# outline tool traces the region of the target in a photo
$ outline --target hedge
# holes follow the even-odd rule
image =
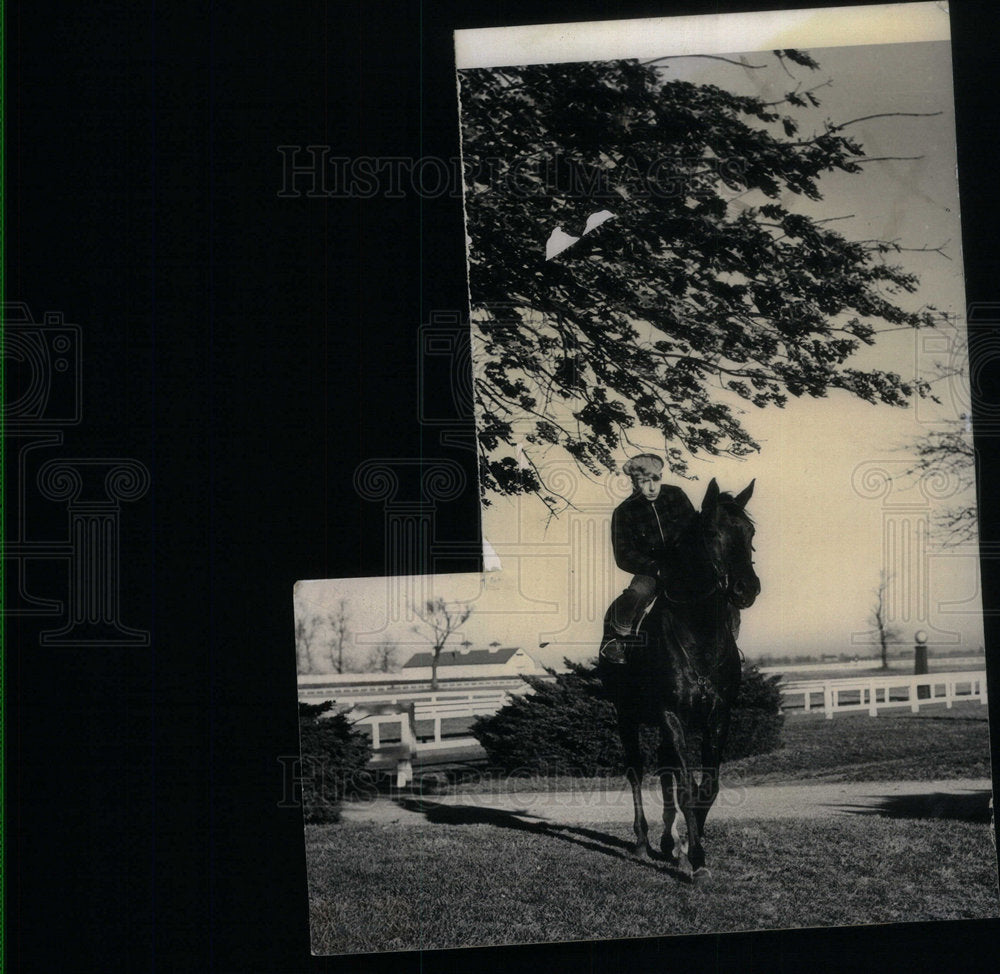
[[[492,769],[506,773],[549,774],[587,777],[622,773],[624,763],[613,705],[607,700],[594,666],[564,660],[568,673],[548,672],[556,679],[524,676],[534,692],[516,696],[495,715],[477,718],[470,730],[487,752]],[[754,665],[745,665],[739,694],[732,715],[730,734],[723,760],[733,760],[750,755],[766,753],[780,747],[783,719],[778,677],[765,678]],[[651,769],[657,766],[658,731],[643,727],[641,735],[645,765]],[[701,762],[698,741],[691,735],[688,758],[695,767]]]
[[[339,821],[339,806],[343,798],[369,783],[364,770],[372,755],[370,743],[366,735],[355,730],[343,713],[330,713],[334,702],[328,701],[318,705],[299,703],[300,742],[302,765],[302,801],[306,823],[325,823]]]

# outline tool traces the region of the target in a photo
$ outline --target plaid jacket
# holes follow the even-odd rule
[[[618,506],[613,513],[611,528],[614,555],[618,567],[629,574],[655,576],[669,548],[673,546],[688,519],[695,514],[695,509],[685,493],[679,487],[663,485],[655,502],[649,502],[638,492]]]

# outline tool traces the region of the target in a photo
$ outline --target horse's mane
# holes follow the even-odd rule
[[[731,493],[726,492],[719,495],[719,503],[721,507],[725,508],[726,512],[754,526],[754,521],[743,507],[738,504]]]

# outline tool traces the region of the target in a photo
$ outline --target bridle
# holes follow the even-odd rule
[[[720,593],[728,597],[729,591],[729,570],[727,566],[721,563],[713,554],[712,546],[707,539],[704,525],[699,514],[698,536],[713,572],[714,577],[709,587],[703,592],[690,598],[682,599],[672,597],[661,581],[659,589],[666,602],[672,605],[690,605],[706,600],[715,594]]]
[[[687,599],[679,599],[671,596],[661,581],[659,592],[667,606],[686,606],[705,601],[719,592],[728,599],[730,574],[728,567],[713,556],[713,547],[706,536],[705,527],[699,515],[698,534],[714,576],[709,587],[704,592]],[[703,693],[708,693],[712,686],[712,680],[695,666],[684,644],[684,640],[675,636],[675,641],[682,654],[690,672],[692,680]],[[637,625],[637,629],[641,626],[652,611],[655,600],[646,609]],[[711,707],[713,711],[718,701],[717,695],[712,695]],[[737,648],[741,662],[744,658],[742,652]],[[672,614],[668,612],[664,617],[669,620]]]

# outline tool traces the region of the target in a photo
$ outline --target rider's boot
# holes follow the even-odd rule
[[[610,607],[607,616],[607,622],[611,630],[619,636],[626,637],[632,633],[640,601],[637,594],[631,589],[627,589],[616,598]]]
[[[626,661],[626,656],[625,647],[626,637],[614,635],[605,639],[600,650],[600,659],[613,664],[624,664]]]
[[[634,620],[639,601],[634,591],[626,590],[612,603],[607,616],[608,636],[601,645],[600,658],[610,663],[621,664],[626,663],[627,647],[634,640],[633,631]]]

